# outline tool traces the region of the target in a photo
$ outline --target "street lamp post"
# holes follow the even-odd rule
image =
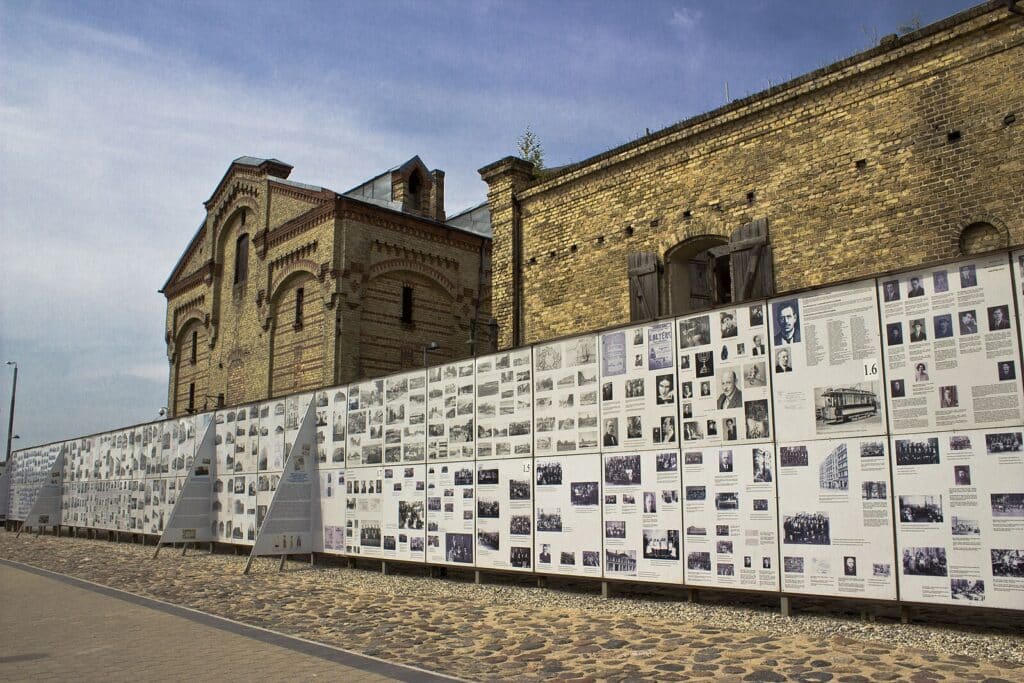
[[[13,361],[7,361],[6,364],[14,367],[11,399],[10,406],[9,424],[8,431],[6,449],[5,462],[9,461],[11,453],[15,407],[17,378],[18,370],[17,363]]]
[[[440,348],[440,344],[436,341],[430,341],[429,344],[423,347],[423,367],[426,368],[428,367],[428,356],[429,352],[437,350]]]

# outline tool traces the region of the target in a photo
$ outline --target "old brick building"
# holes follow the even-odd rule
[[[1024,17],[1004,2],[990,2],[902,37],[886,37],[878,47],[537,179],[524,161],[508,157],[483,168],[494,235],[494,305],[503,347],[619,324],[633,319],[675,314],[713,305],[854,278],[1024,242]]]
[[[168,406],[173,415],[237,404],[420,366],[424,346],[437,341],[441,348],[430,353],[433,362],[463,357],[490,345],[490,232],[487,206],[482,205],[446,220],[444,205],[444,173],[430,170],[416,157],[345,193],[287,180],[292,167],[275,159],[236,158],[206,203],[206,217],[162,290],[167,299],[166,339],[170,370]]]

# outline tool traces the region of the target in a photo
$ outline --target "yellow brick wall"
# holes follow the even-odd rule
[[[523,343],[628,322],[627,254],[653,250],[662,258],[671,247],[688,238],[704,234],[725,236],[754,218],[767,217],[773,250],[777,292],[808,287],[960,255],[960,231],[975,221],[991,222],[1002,234],[990,243],[1024,244],[1024,20],[991,7],[906,40],[887,50],[881,48],[610,152],[517,192],[523,237]],[[493,166],[480,171],[489,184],[494,232],[494,305],[502,325],[502,346],[511,345],[512,196],[517,180],[513,172],[495,173]],[[954,130],[961,135],[956,142],[946,138]],[[1003,122],[1014,111],[1017,122]]]
[[[187,408],[188,382],[197,382],[196,409],[214,408],[220,395],[227,406],[246,403],[422,365],[422,346],[432,340],[442,343],[442,350],[432,355],[432,362],[468,356],[469,321],[477,311],[485,319],[489,314],[489,286],[480,287],[480,238],[446,228],[434,222],[335,197],[334,193],[296,190],[263,176],[255,179],[249,168],[233,167],[207,205],[208,217],[201,237],[169,286],[166,330],[170,368],[168,407],[177,415]],[[248,277],[240,284],[234,282],[236,244],[241,234],[249,235]],[[180,343],[186,322],[201,332],[203,352],[193,365],[188,348]],[[415,320],[410,326],[400,322],[402,284],[414,286]],[[295,289],[304,288],[303,325],[294,327]],[[185,279],[189,286],[175,285]]]

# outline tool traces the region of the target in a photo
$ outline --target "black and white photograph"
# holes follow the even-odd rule
[[[942,547],[908,547],[903,550],[902,559],[903,573],[912,576],[948,576],[946,548]]]
[[[896,466],[926,465],[940,464],[939,442],[937,437],[930,437],[925,439],[899,439],[895,440]]]
[[[663,452],[656,455],[656,472],[674,472],[678,470],[678,453],[674,452]]]
[[[472,535],[468,533],[447,533],[445,536],[445,553],[446,561],[450,563],[473,564],[473,544]]]
[[[775,345],[779,346],[801,342],[801,334],[799,305],[796,299],[771,303],[771,307],[775,333],[773,339]]]
[[[783,561],[784,563],[784,572],[789,573],[804,574],[804,558],[799,556],[785,556]]]
[[[689,552],[687,556],[687,570],[692,571],[704,571],[708,572],[712,571],[711,556],[709,552],[701,552]]]
[[[562,517],[560,508],[545,509],[537,508],[536,529],[539,532],[562,532]]]
[[[991,505],[991,510],[993,518],[1013,518],[1024,519],[1024,493],[993,493],[990,495]]]
[[[998,306],[988,307],[987,311],[988,315],[988,325],[989,331],[994,331],[1007,330],[1011,329],[1008,305],[1000,305]]]
[[[883,297],[885,302],[891,302],[900,300],[900,289],[898,280],[890,280],[883,283]]]
[[[562,485],[562,467],[560,463],[555,462],[538,465],[536,469],[536,482],[538,486],[558,485]]]
[[[954,332],[951,314],[942,314],[934,316],[933,322],[934,326],[934,335],[936,340],[950,338],[954,336]]]
[[[599,482],[573,482],[570,484],[571,504],[575,506],[595,506],[599,504]]]
[[[901,523],[916,523],[927,524],[943,522],[942,495],[900,495],[899,500],[899,515]]]
[[[831,541],[830,534],[830,522],[829,517],[826,513],[818,512],[814,513],[802,512],[795,515],[785,515],[783,519],[783,544],[794,544],[830,545]]]
[[[636,455],[608,456],[605,460],[605,484],[618,485],[641,484],[641,455]]]
[[[1016,548],[1018,549],[991,549],[990,553],[993,576],[1000,577],[1005,577],[1017,579],[1024,579],[1024,549]]]
[[[643,545],[642,552],[644,559],[663,560],[673,560],[678,561],[680,557],[680,534],[678,530],[651,529],[644,528],[642,534]]]
[[[986,453],[991,454],[995,454],[1022,451],[1022,432],[1003,432],[999,433],[991,433],[985,435]]]
[[[807,446],[783,446],[779,448],[779,458],[781,467],[804,467],[808,466],[808,451]]]
[[[985,600],[985,585],[983,580],[961,579],[951,579],[950,586],[951,598],[957,601],[980,602]]]

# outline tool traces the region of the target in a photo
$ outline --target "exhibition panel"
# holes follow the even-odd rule
[[[680,501],[680,471],[666,468],[671,456],[678,456],[678,451],[650,451],[639,453],[602,455],[603,479],[604,577],[638,581],[683,584],[682,544],[682,509]],[[538,513],[538,528],[543,521]],[[588,488],[585,495],[592,495]]]
[[[524,348],[476,358],[476,385],[477,459],[512,457],[529,457],[533,452],[532,418],[533,410],[532,348]]]
[[[541,345],[534,348],[534,442],[536,455],[599,452],[598,357],[596,335],[587,335]]]
[[[1024,421],[1024,397],[1019,376],[1018,316],[1010,314],[1014,306],[1010,264],[1005,253],[879,279],[878,290],[882,305],[891,433],[895,434],[1019,425]]]
[[[682,464],[684,544],[686,556],[685,582],[690,585],[774,591],[779,588],[779,570],[777,528],[778,519],[774,443],[764,443],[682,451]],[[673,472],[679,467],[678,453],[665,453],[657,463],[658,471]]]
[[[677,434],[678,412],[676,399],[675,352],[672,321],[666,321],[644,326],[618,330],[602,334],[600,340],[602,453],[668,448],[674,447],[679,441]]]
[[[476,567],[486,569],[530,571],[533,552],[533,505],[531,497],[531,471],[533,463],[529,458],[483,461],[476,464]]]
[[[345,493],[345,444],[347,420],[347,386],[340,386],[318,391],[315,395],[316,409],[317,451],[319,486],[320,530],[315,540],[315,551],[332,554],[345,554]]]
[[[897,545],[901,597],[904,601],[970,605],[1024,610],[1024,453],[1021,426],[1011,428],[894,436],[894,499],[897,505]]]
[[[534,465],[534,490],[537,524],[535,543],[535,570],[540,573],[602,577],[601,555],[603,534],[601,500],[602,465],[600,456],[596,454],[536,458]],[[518,494],[524,496],[529,494],[524,490]],[[548,521],[557,518],[557,525]]]
[[[679,397],[684,448],[765,441],[772,439],[771,420],[771,389],[767,361],[767,331],[764,302],[753,302],[742,306],[677,318]]]
[[[443,463],[439,462],[427,464],[427,536],[426,561],[435,564],[450,564],[472,568],[474,561],[475,508],[476,502],[474,485],[475,463],[471,461]]]
[[[780,441],[880,434],[885,433],[885,394],[883,387],[882,349],[879,332],[879,314],[874,280],[867,280],[771,301],[772,375],[776,437]]]
[[[464,361],[430,368],[428,372],[427,437],[427,451],[429,460],[464,460],[474,458],[475,451],[474,426],[475,407],[474,396],[476,390],[473,358]]]
[[[889,452],[885,437],[852,437],[844,439],[814,440],[799,443],[789,442],[778,446],[778,490],[783,592],[892,600],[896,599],[896,578],[893,568],[894,553]]]

